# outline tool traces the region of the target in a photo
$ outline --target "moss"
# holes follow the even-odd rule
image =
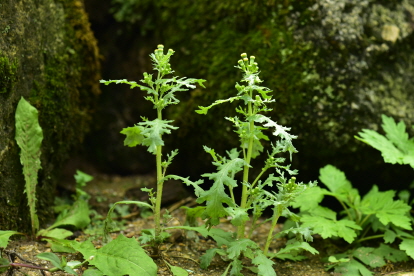
[[[0,93],[3,93],[10,92],[12,89],[17,80],[18,61],[10,61],[7,57],[0,54]]]

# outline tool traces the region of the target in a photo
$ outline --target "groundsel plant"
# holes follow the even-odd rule
[[[176,93],[196,88],[195,83],[203,87],[204,80],[173,76],[169,78],[165,77],[175,72],[171,69],[170,58],[175,52],[170,48],[165,55],[163,45],[158,45],[158,48],[150,56],[153,63],[153,69],[157,72],[155,80],[153,74],[144,73],[144,79],[140,81],[145,85],[138,84],[134,81],[120,80],[99,81],[105,84],[115,83],[118,84],[122,83],[130,85],[131,89],[137,87],[148,93],[144,98],[152,103],[157,113],[155,119],[151,120],[141,116],[142,121],[131,127],[124,128],[121,133],[126,135],[124,145],[131,147],[138,145],[142,145],[148,147],[148,151],[156,156],[157,185],[157,189],[156,193],[146,190],[150,194],[151,208],[154,212],[155,228],[154,238],[157,239],[161,233],[161,215],[160,213],[163,185],[167,168],[171,163],[174,157],[179,153],[177,149],[168,154],[166,160],[162,161],[162,148],[164,144],[162,137],[165,134],[169,134],[174,130],[178,128],[172,125],[173,120],[165,120],[163,117],[163,111],[166,107],[180,102],[176,97]]]
[[[299,217],[288,209],[296,197],[308,188],[317,184],[312,182],[308,184],[296,183],[296,177],[297,171],[290,169],[290,165],[284,164],[286,160],[280,154],[289,154],[291,160],[293,153],[297,152],[292,143],[296,137],[288,132],[290,128],[279,125],[270,118],[262,114],[271,110],[268,105],[274,102],[270,93],[270,89],[260,85],[262,81],[259,77],[259,68],[254,56],[248,58],[244,52],[236,67],[243,72],[242,84],[236,83],[237,95],[223,100],[218,100],[209,106],[205,107],[200,106],[196,112],[200,114],[207,114],[210,108],[219,104],[236,101],[240,101],[244,104],[235,109],[239,116],[226,117],[234,126],[240,141],[240,148],[228,151],[226,156],[221,156],[205,145],[204,150],[212,156],[213,163],[217,168],[217,172],[202,174],[214,182],[208,191],[199,192],[197,203],[207,202],[201,217],[207,220],[207,226],[211,227],[219,223],[220,218],[231,217],[231,223],[237,227],[236,240],[229,245],[228,252],[220,252],[224,249],[217,249],[213,252],[207,252],[203,262],[206,267],[214,254],[227,255],[231,260],[233,256],[231,275],[239,275],[233,271],[241,271],[241,262],[238,258],[240,254],[234,254],[233,250],[241,252],[259,266],[259,270],[265,267],[269,268],[269,262],[274,263],[266,257],[275,257],[295,259],[300,259],[292,253],[305,249],[313,253],[318,252],[302,239],[311,240],[311,230],[299,227]],[[278,219],[282,216],[287,217],[296,222],[297,227],[283,232],[296,234],[297,239],[277,253],[269,253],[269,246],[274,237],[274,232]],[[273,208],[273,215],[270,219],[272,226],[269,232],[263,251],[248,244],[253,231],[257,226],[258,219],[266,208]],[[267,152],[268,156],[260,173],[256,176],[250,176],[251,161],[260,155],[264,149],[262,141],[270,141],[269,137],[264,132],[268,129],[272,129],[272,134],[279,139],[270,143],[272,149]],[[233,188],[242,185],[242,194],[239,205],[234,195]],[[239,171],[243,174],[241,182],[236,180],[236,175]],[[246,234],[246,222],[251,221],[250,231]],[[276,187],[277,191],[266,191],[265,187]],[[273,173],[269,172],[271,168],[275,169]],[[251,218],[247,212],[252,212]],[[286,173],[292,177],[285,177]]]

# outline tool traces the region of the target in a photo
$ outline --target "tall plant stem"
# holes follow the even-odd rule
[[[243,179],[242,196],[240,206],[242,209],[246,209],[247,205],[248,193],[248,186],[247,186],[249,178],[249,168],[252,154],[253,146],[253,138],[252,135],[249,139],[247,154],[244,157],[246,163],[244,166],[243,175]],[[245,230],[245,222],[243,222],[241,226],[238,227],[237,237],[238,239],[243,238],[244,238]],[[250,121],[249,130],[250,133],[252,133],[254,129],[254,121]],[[250,102],[248,104],[248,112],[249,118],[252,114],[252,106]]]
[[[157,237],[159,236],[161,232],[160,219],[162,196],[163,186],[163,182],[162,161],[162,146],[157,146],[156,157],[157,180],[157,188],[156,199],[154,216],[155,226],[155,236]],[[158,119],[162,120],[162,115],[161,110],[158,110]]]
[[[273,233],[275,229],[279,218],[282,212],[282,208],[278,208],[281,206],[275,206],[274,212],[274,216],[272,220],[272,225],[270,230],[269,231],[265,246],[263,251],[265,256],[266,255],[267,255],[270,244],[273,238]]]

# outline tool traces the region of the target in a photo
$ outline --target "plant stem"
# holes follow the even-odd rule
[[[373,239],[382,238],[385,236],[382,234],[378,234],[380,235],[371,236],[363,238],[360,239],[356,241],[356,243],[360,243],[360,242]]]
[[[155,237],[159,236],[161,232],[160,217],[162,197],[163,186],[163,182],[162,161],[162,146],[157,146],[156,158],[157,178],[157,187],[156,200],[154,217],[155,225]],[[158,115],[158,119],[162,120],[162,115],[161,110],[157,110]]]
[[[272,220],[272,225],[270,230],[269,231],[265,246],[263,251],[265,256],[266,255],[267,255],[268,250],[273,237],[273,233],[277,225],[277,222],[282,212],[281,211],[279,207],[280,206],[275,206],[274,209],[274,216]]]
[[[246,164],[244,165],[243,178],[242,196],[240,206],[242,209],[246,209],[248,194],[248,188],[247,186],[249,178],[249,167],[251,159],[253,147],[253,137],[254,136],[250,135],[247,153],[247,156],[244,156],[244,157]],[[244,237],[245,227],[245,222],[243,222],[241,226],[239,226],[237,230],[238,230],[237,237],[239,239]],[[252,134],[254,129],[254,121],[250,121],[249,129],[249,133]],[[248,116],[250,117],[252,114],[252,105],[249,101],[248,106]]]

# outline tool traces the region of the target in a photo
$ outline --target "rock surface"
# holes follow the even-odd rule
[[[62,1],[58,0],[44,0],[36,1],[19,0],[15,1],[3,1],[0,5],[0,175],[0,229],[27,231],[29,226],[28,219],[28,211],[21,165],[19,159],[19,149],[14,139],[15,133],[15,110],[18,102],[22,96],[39,110],[39,121],[44,133],[41,158],[42,168],[39,173],[37,190],[38,204],[38,214],[42,225],[51,216],[56,184],[62,165],[74,149],[78,147],[90,126],[92,113],[99,93],[100,65],[97,45],[81,0]]]

